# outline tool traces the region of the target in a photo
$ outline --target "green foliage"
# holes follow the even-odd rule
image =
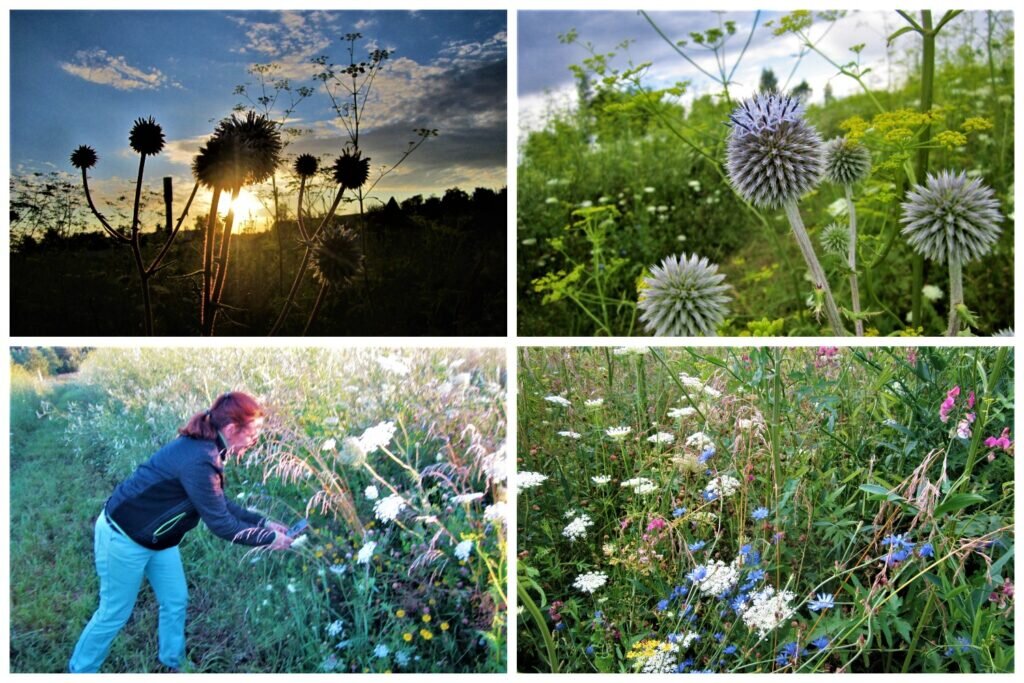
[[[521,671],[626,672],[652,667],[658,653],[691,671],[754,672],[1008,672],[1013,670],[1013,453],[982,443],[1014,423],[1013,351],[1004,348],[822,349],[656,349],[634,352],[606,349],[522,349],[519,364],[519,470],[540,473],[548,479],[519,492],[520,594],[524,585],[535,607],[518,622],[518,662]],[[790,593],[788,615],[759,636],[748,613],[753,594],[767,586]],[[706,593],[690,572],[719,559],[740,575],[722,600]],[[591,594],[574,585],[580,574],[603,572],[608,581]],[[960,388],[946,423],[938,410],[953,387]],[[812,602],[821,594],[832,595],[833,606],[813,611]],[[626,437],[610,438],[607,429],[629,426]],[[583,533],[569,532],[568,526],[586,515]],[[636,489],[637,477],[649,481],[651,489]],[[742,608],[732,602],[740,591],[747,597]],[[704,495],[717,480],[718,497]],[[690,632],[701,638],[680,646]]]

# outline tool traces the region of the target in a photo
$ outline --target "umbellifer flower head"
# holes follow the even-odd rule
[[[864,179],[869,175],[871,164],[871,156],[869,150],[860,143],[851,141],[844,138],[836,138],[828,142],[825,147],[825,174],[830,182],[840,185],[851,185]]]
[[[97,163],[98,159],[96,151],[88,145],[82,145],[75,149],[70,158],[72,165],[77,168],[84,170],[91,168]]]
[[[955,174],[943,170],[937,175],[928,175],[924,186],[918,185],[907,195],[907,201],[902,204],[902,233],[916,252],[929,259],[942,263],[952,257],[963,263],[977,259],[988,253],[1000,235],[1002,215],[992,189],[984,185],[976,178],[968,178],[964,172]]]
[[[733,127],[728,139],[726,167],[732,184],[743,197],[758,207],[774,208],[799,197],[815,187],[820,180],[823,169],[823,142],[816,129],[803,120],[803,105],[795,98],[772,92],[765,92],[756,95],[740,104],[730,116]]]
[[[849,226],[838,223],[831,223],[822,232],[820,236],[820,241],[826,252],[837,255],[846,255],[849,247]]]
[[[725,275],[718,273],[718,265],[708,263],[707,258],[698,258],[695,254],[688,257],[684,255],[666,257],[660,265],[652,268],[648,277],[644,279],[638,304],[641,311],[640,319],[650,331],[659,336],[713,336],[727,313],[726,303],[732,299],[724,294],[730,287],[722,283]]]
[[[165,138],[160,125],[156,123],[152,116],[147,119],[140,118],[135,121],[130,133],[129,140],[131,148],[140,155],[157,155],[163,150]]]

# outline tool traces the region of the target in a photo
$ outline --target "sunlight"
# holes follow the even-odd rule
[[[243,221],[262,218],[266,215],[266,211],[258,198],[246,190],[241,190],[231,203],[229,208],[234,210],[236,225],[240,225]],[[227,212],[227,206],[224,210],[225,216]]]

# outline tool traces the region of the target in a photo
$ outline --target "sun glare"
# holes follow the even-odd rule
[[[259,219],[263,218],[266,212],[263,206],[256,197],[246,190],[242,190],[231,202],[230,207],[234,212],[236,221],[243,221],[253,219]]]

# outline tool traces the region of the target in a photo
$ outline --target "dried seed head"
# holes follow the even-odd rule
[[[357,150],[353,153],[350,149],[345,149],[337,159],[334,165],[334,180],[344,189],[355,189],[360,187],[368,180],[370,158],[361,158],[361,152]]]
[[[836,138],[825,144],[825,174],[830,182],[840,185],[851,185],[867,178],[871,167],[871,156],[869,150],[861,144],[842,138]]]
[[[314,277],[323,285],[336,286],[343,286],[358,273],[362,263],[362,254],[356,234],[344,228],[335,228],[325,232],[314,250],[311,265]]]
[[[213,135],[195,158],[193,164],[193,171],[200,182],[209,187],[219,187],[236,190],[245,185],[264,181],[272,175],[280,162],[280,156],[283,146],[277,124],[264,116],[249,112],[243,120],[233,115],[219,123]]]
[[[137,153],[144,156],[150,156],[158,154],[163,150],[165,140],[164,134],[160,125],[156,123],[152,116],[147,119],[140,118],[135,121],[130,133],[129,140],[131,148]]]
[[[732,184],[743,197],[758,207],[775,208],[789,201],[797,199],[819,184],[823,169],[823,143],[818,131],[803,120],[803,108],[798,99],[772,92],[765,92],[756,95],[740,104],[731,115],[732,129],[728,138],[726,167]]]
[[[317,158],[310,154],[302,154],[296,158],[294,165],[294,170],[296,174],[302,177],[309,177],[315,174],[319,168],[319,164]]]
[[[1002,215],[992,189],[984,185],[976,178],[968,178],[964,172],[954,174],[943,170],[937,175],[928,175],[924,186],[918,185],[907,194],[907,201],[902,203],[902,233],[916,252],[929,259],[942,263],[949,258],[957,258],[962,264],[986,255],[1000,235]]]
[[[638,305],[642,312],[640,318],[648,330],[659,336],[713,336],[727,313],[726,303],[732,299],[724,293],[729,289],[728,285],[721,284],[725,276],[717,272],[719,267],[694,254],[688,257],[684,255],[666,257],[659,266],[654,266],[642,283]]]
[[[71,164],[75,167],[84,170],[91,168],[97,163],[98,159],[96,151],[88,145],[82,145],[74,150],[70,157]]]
[[[823,230],[820,236],[820,241],[826,252],[837,255],[846,255],[849,247],[849,228],[846,224],[832,223]]]

